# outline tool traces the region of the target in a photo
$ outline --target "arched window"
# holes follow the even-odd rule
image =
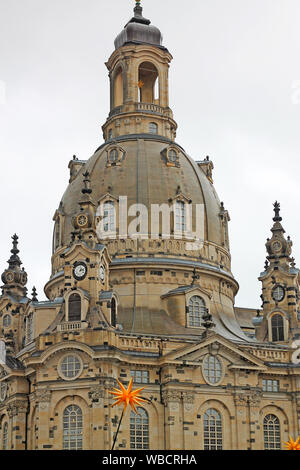
[[[150,124],[149,122],[149,133],[152,134],[158,134],[158,125],[155,123],[151,122]]]
[[[278,417],[272,414],[269,414],[265,416],[263,424],[264,436],[264,446],[265,450],[277,450],[281,449],[281,440],[280,423]]]
[[[109,129],[108,134],[108,139],[112,139],[112,133],[113,133],[112,129]]]
[[[219,383],[222,377],[222,365],[220,360],[216,356],[212,355],[208,355],[205,359],[203,365],[203,370],[204,376],[207,382],[213,385]]]
[[[123,74],[122,69],[120,66],[115,76],[114,81],[114,107],[122,106],[123,102]]]
[[[197,296],[192,296],[189,302],[188,317],[188,327],[201,327],[203,314],[204,315],[206,312],[206,306],[204,301],[201,297]]]
[[[109,156],[109,161],[110,163],[114,163],[118,161],[119,157],[119,153],[117,149],[114,149],[110,151]]]
[[[272,341],[276,342],[277,341],[284,341],[284,323],[283,316],[279,314],[274,314],[271,319],[272,335]]]
[[[148,103],[159,104],[159,97],[158,72],[156,68],[152,63],[148,62],[143,62],[139,68],[139,79],[138,84],[140,92],[140,102],[144,103]]]
[[[111,325],[114,327],[116,327],[117,321],[117,313],[116,302],[115,298],[112,298],[111,303]]]
[[[146,410],[138,406],[137,410],[139,414],[137,414],[131,411],[130,420],[130,448],[138,450],[145,449],[149,449],[149,418],[148,414]]]
[[[169,161],[173,163],[176,163],[177,159],[177,152],[175,150],[171,149],[168,153]]]
[[[175,214],[175,228],[176,232],[181,232],[181,233],[186,231],[186,216],[185,203],[182,201],[176,201]]]
[[[11,324],[11,317],[8,313],[7,315],[4,315],[3,320],[3,326],[6,328],[10,326]]]
[[[76,405],[70,405],[64,410],[63,417],[63,450],[82,450],[83,446],[83,425],[82,410]]]
[[[3,450],[8,450],[8,424],[9,423],[5,422],[3,427],[2,438],[2,446]]]
[[[115,209],[115,205],[113,201],[108,201],[104,203],[104,218],[103,222],[104,226],[104,232],[114,232],[115,230],[115,222],[116,218]]]
[[[68,305],[68,321],[72,322],[77,321],[81,321],[81,298],[79,294],[75,293],[71,295],[70,294]]]
[[[217,410],[213,409],[208,409],[204,415],[204,450],[222,450],[223,445],[222,426],[222,419],[220,414]]]

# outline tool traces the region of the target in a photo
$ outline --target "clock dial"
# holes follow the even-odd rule
[[[282,246],[280,242],[279,241],[275,241],[272,245],[273,250],[277,252],[281,250]]]
[[[103,265],[101,265],[100,268],[99,272],[100,276],[100,279],[103,283],[105,280],[105,269]]]
[[[77,222],[78,226],[83,227],[87,224],[88,220],[87,216],[84,214],[80,214],[82,215],[77,216]]]
[[[272,293],[272,296],[274,300],[279,302],[283,300],[285,295],[285,291],[283,287],[281,286],[276,286]]]
[[[74,268],[73,272],[75,279],[80,280],[84,279],[87,273],[87,266],[83,263],[78,263]]]
[[[14,274],[10,272],[9,271],[6,275],[6,282],[11,283],[14,279]]]

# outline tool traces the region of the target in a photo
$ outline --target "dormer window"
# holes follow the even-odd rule
[[[114,327],[116,327],[117,323],[117,306],[115,298],[112,298],[111,303],[111,325]]]
[[[103,219],[104,227],[104,232],[114,232],[115,230],[115,224],[116,218],[115,209],[115,205],[113,201],[108,201],[104,203],[104,221]]]
[[[206,312],[206,306],[205,302],[201,297],[197,296],[192,296],[189,302],[188,313],[188,318],[187,325],[188,327],[197,328],[201,327],[203,314],[204,315]]]
[[[68,321],[70,322],[81,321],[81,298],[79,294],[75,293],[69,297],[68,306]]]
[[[119,166],[124,157],[125,153],[122,149],[118,147],[114,147],[107,150],[107,165],[108,167],[113,166]]]
[[[168,155],[169,161],[172,163],[176,163],[177,161],[177,153],[174,149],[170,149],[172,150],[169,150]]]
[[[273,342],[284,341],[284,319],[282,315],[280,314],[276,314],[272,316],[271,320],[272,336],[272,340]]]
[[[158,125],[155,123],[151,122],[149,125],[149,133],[152,134],[158,134]]]
[[[182,201],[176,201],[175,210],[175,231],[177,232],[181,232],[181,233],[186,231],[186,214],[185,203]]]

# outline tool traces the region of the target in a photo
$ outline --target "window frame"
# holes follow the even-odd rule
[[[65,381],[73,381],[80,377],[83,371],[83,362],[80,356],[78,354],[70,352],[66,354],[60,359],[58,369],[59,376]],[[70,377],[68,377],[62,369],[64,361],[71,357],[72,357],[76,359],[79,363],[79,368],[77,372],[74,376]],[[75,360],[74,363],[75,365]]]
[[[208,408],[205,412],[203,416],[203,450],[223,450],[223,444],[224,446],[223,437],[223,422],[222,415],[217,409],[213,408]],[[221,437],[217,436],[221,434]],[[213,416],[213,420],[211,419]]]
[[[281,342],[285,341],[285,319],[284,317],[281,313],[277,312],[270,317],[271,338],[272,343],[273,342]],[[282,323],[279,325],[278,323],[274,325],[273,323],[275,318],[276,319],[279,318]],[[273,333],[276,332],[276,334]]]
[[[214,355],[209,353],[204,357],[202,365],[202,371],[203,377],[205,381],[208,385],[215,386],[215,387],[220,385],[224,377],[224,366],[222,361],[218,355]],[[214,369],[211,368],[212,364],[212,359],[214,359]],[[216,379],[214,382],[214,378]],[[215,366],[218,365],[218,367]]]
[[[194,295],[190,297],[188,301],[187,314],[186,324],[187,328],[201,328],[202,326],[202,319],[204,314],[206,313],[207,309],[205,300],[199,295]],[[203,304],[204,305],[199,305],[199,317],[197,323],[199,324],[196,324],[196,316],[195,309],[196,305],[191,305],[191,302],[196,298],[201,300]]]
[[[130,416],[130,425],[129,429],[130,439],[130,450],[150,450],[150,424],[149,413],[145,409],[141,407],[137,407],[137,412],[140,414],[137,414],[133,411],[131,411]]]
[[[139,384],[149,384],[150,382],[150,374],[148,370],[144,369],[134,369],[130,370],[130,375],[132,379],[133,377],[133,382]],[[138,377],[140,374],[140,378]]]
[[[154,135],[158,135],[158,124],[154,122],[150,122],[148,126],[148,130],[149,134]],[[154,131],[155,128],[155,133]]]
[[[281,427],[280,420],[277,416],[272,413],[269,413],[263,417],[263,434],[264,450],[281,450]],[[273,422],[273,426],[269,426],[271,421]],[[268,422],[266,422],[267,418],[270,418]]]
[[[62,444],[63,450],[83,450],[84,433],[83,432],[84,427],[83,418],[83,413],[81,408],[77,404],[68,405],[64,410],[62,417],[62,434],[63,434],[62,438],[63,442]],[[72,426],[69,426],[72,424],[71,419],[73,412],[76,412],[76,422],[75,429],[72,429]],[[70,445],[72,441],[72,435],[77,437],[75,437],[76,447],[71,447]],[[66,429],[65,424],[69,424]],[[80,425],[82,426],[78,426],[78,420]],[[80,443],[78,446],[78,442]]]

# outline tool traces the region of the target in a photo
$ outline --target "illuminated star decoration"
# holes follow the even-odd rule
[[[115,391],[109,391],[109,393],[115,395],[116,398],[113,398],[117,401],[111,407],[121,405],[123,402],[124,406],[123,413],[129,404],[137,415],[138,413],[135,407],[141,404],[141,402],[145,402],[148,400],[143,399],[139,394],[145,387],[134,390],[132,390],[133,378],[131,378],[127,390],[119,380],[117,380],[121,390],[114,388]]]
[[[144,82],[141,80],[139,80],[138,83],[138,87],[141,88],[144,86]]]
[[[300,450],[300,437],[299,437],[294,441],[289,435],[289,440],[288,442],[284,442],[285,446],[286,446],[286,450]]]

